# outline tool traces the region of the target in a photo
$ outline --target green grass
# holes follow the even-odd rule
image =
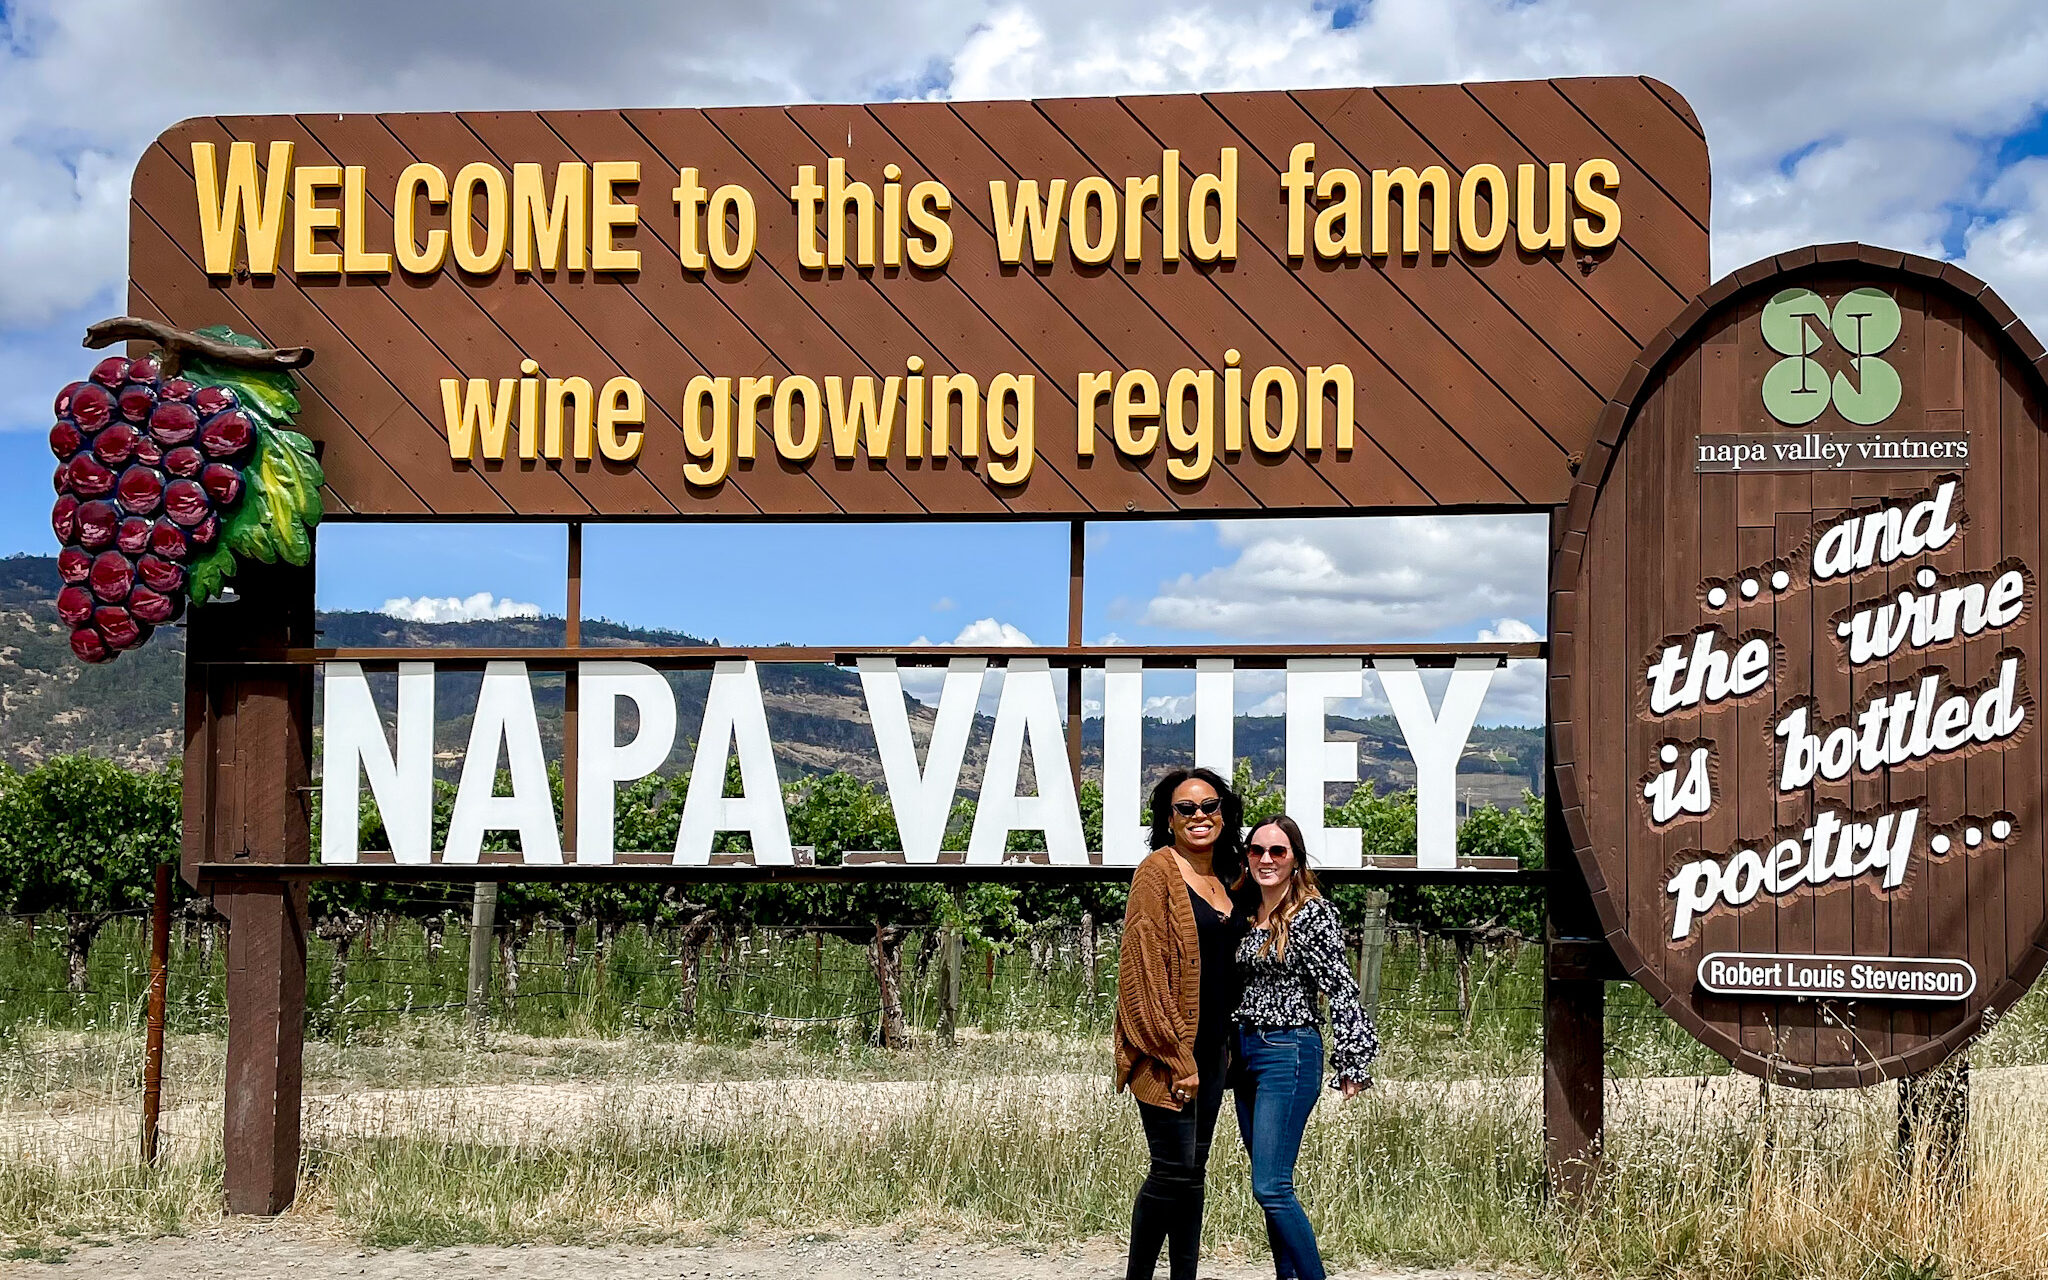
[[[744,1047],[766,1039],[884,1068],[891,1056],[873,1049],[880,1001],[863,940],[768,929],[704,950],[694,1017],[683,1017],[684,971],[676,940],[633,925],[599,948],[594,930],[583,928],[572,951],[566,932],[545,929],[521,942],[516,998],[493,957],[492,1029],[526,1037],[612,1039],[628,1036]],[[1480,949],[1470,959],[1469,1008],[1462,1008],[1456,948],[1404,934],[1394,938],[1385,957],[1377,1017],[1386,1049],[1380,1070],[1391,1079],[1535,1071],[1541,1044],[1541,950],[1533,945]],[[318,937],[309,941],[307,1032],[310,1041],[365,1047],[409,1044],[415,1027],[460,1016],[466,994],[467,932],[455,921],[438,949],[418,922],[391,918],[356,945],[339,984],[334,944]],[[147,983],[144,921],[123,917],[104,930],[90,956],[87,993],[68,992],[57,923],[0,919],[0,1038],[17,1025],[112,1033],[138,1027]],[[1107,1037],[1113,1015],[1116,962],[1112,934],[1106,934],[1094,988],[1085,986],[1074,933],[1055,936],[1036,964],[1027,946],[996,953],[969,950],[963,966],[961,1025],[987,1035],[1033,1033],[1065,1038]],[[1608,1023],[1610,1070],[1623,1075],[1703,1074],[1727,1069],[1628,983],[1610,987]],[[224,950],[180,929],[173,934],[167,1023],[173,1034],[218,1035],[225,1031]],[[904,948],[906,1014],[914,1028],[930,1035],[941,1021],[938,964],[917,964],[923,938],[916,935]]]
[[[1504,1266],[1568,1276],[1857,1280],[1895,1276],[1968,1278],[2039,1275],[2048,1251],[2039,1223],[2048,1202],[2048,1133],[2038,1103],[1978,1121],[1969,1195],[1946,1200],[1935,1185],[1894,1175],[1890,1116],[1863,1094],[1817,1102],[1780,1091],[1762,1116],[1677,1106],[1640,1111],[1611,1133],[1604,1182],[1587,1201],[1562,1208],[1543,1197],[1535,1095],[1522,1080],[1464,1086],[1454,1098],[1426,1088],[1375,1090],[1309,1128],[1298,1184],[1332,1263]],[[1042,1246],[1121,1233],[1143,1168],[1143,1147],[1129,1100],[1090,1092],[1056,1105],[1026,1086],[959,1082],[933,1089],[922,1105],[877,1117],[853,1083],[835,1108],[800,1118],[768,1108],[709,1121],[635,1118],[621,1106],[566,1141],[534,1147],[442,1137],[348,1138],[309,1150],[298,1215],[334,1223],[367,1246],[698,1241],[714,1236],[812,1234],[875,1225]],[[83,1236],[186,1230],[217,1219],[218,1149],[151,1174],[114,1164],[61,1174],[0,1163],[0,1233],[17,1249],[56,1250]],[[1205,1250],[1255,1258],[1264,1234],[1231,1120],[1223,1120],[1211,1162]]]
[[[936,972],[909,984],[916,1049],[889,1053],[872,1046],[874,988],[861,945],[765,931],[725,956],[708,951],[696,1018],[679,1017],[673,949],[663,937],[628,929],[596,959],[594,938],[543,934],[522,949],[519,998],[504,999],[481,1047],[461,1022],[465,948],[459,927],[435,955],[417,924],[378,932],[336,985],[330,944],[312,945],[306,1075],[310,1094],[520,1082],[596,1092],[595,1120],[545,1140],[514,1143],[459,1131],[398,1094],[365,1128],[331,1130],[307,1147],[298,1214],[337,1226],[368,1245],[695,1240],[730,1233],[797,1233],[879,1226],[1048,1245],[1123,1232],[1144,1152],[1130,1103],[1103,1088],[1115,956],[1106,953],[1091,990],[1066,938],[1037,967],[1027,950],[966,961],[960,1043],[938,1045]],[[1312,1126],[1299,1168],[1302,1192],[1333,1261],[1518,1267],[1571,1276],[1915,1280],[2048,1275],[2048,1110],[1987,1082],[1974,1100],[1970,1195],[1958,1206],[1895,1174],[1889,1090],[1821,1096],[1777,1090],[1759,1115],[1752,1081],[1724,1081],[1735,1106],[1675,1077],[1727,1072],[1629,985],[1610,987],[1607,1060],[1624,1093],[1598,1194],[1565,1212],[1543,1198],[1539,1108],[1541,952],[1530,946],[1474,954],[1463,1011],[1455,949],[1402,938],[1387,956],[1380,1006],[1385,1084]],[[0,1145],[0,1253],[56,1261],[81,1240],[191,1231],[220,1221],[218,1122],[196,1122],[154,1171],[131,1155],[140,1077],[140,922],[121,921],[94,948],[87,995],[65,994],[57,930],[0,922],[0,1113],[106,1112],[104,1145],[70,1163]],[[222,1086],[221,955],[181,936],[174,950],[167,1106],[217,1103]],[[753,1104],[709,1120],[630,1105],[652,1087],[696,1081],[792,1081],[825,1104],[805,1111]],[[1265,1249],[1233,1120],[1224,1117],[1212,1162],[1208,1247],[1251,1257]],[[2048,995],[2032,993],[1971,1054],[1979,1068],[2048,1063]],[[933,1082],[906,1106],[882,1107],[871,1084]],[[1023,1075],[1077,1078],[1055,1106]]]

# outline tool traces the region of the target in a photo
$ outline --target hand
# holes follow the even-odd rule
[[[1367,1087],[1356,1080],[1344,1080],[1341,1086],[1341,1100],[1347,1102],[1358,1096]]]
[[[1184,1103],[1193,1099],[1199,1090],[1199,1073],[1178,1079],[1173,1082],[1171,1093],[1175,1101]]]

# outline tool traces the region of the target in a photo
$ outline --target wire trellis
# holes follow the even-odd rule
[[[728,927],[695,934],[634,925],[613,929],[521,921],[490,939],[490,983],[482,1011],[491,1027],[537,1036],[646,1033],[742,1042],[768,1034],[875,1040],[887,1010],[877,972],[874,924]],[[308,942],[307,1034],[340,1039],[400,1029],[410,1020],[469,1014],[469,922],[457,894],[426,889],[394,898],[345,933],[317,928]],[[1474,946],[1399,927],[1386,930],[1375,1004],[1384,1039],[1434,1041],[1480,1036],[1533,1054],[1541,1044],[1541,949],[1513,941]],[[963,946],[951,1025],[991,1033],[1026,1031],[1107,1036],[1114,1014],[1118,934],[1113,926],[1096,930],[1092,962],[1078,926],[1047,923],[1011,940]],[[124,912],[107,919],[86,961],[82,988],[71,985],[62,919],[0,915],[0,1031],[25,1020],[78,1029],[139,1024],[147,991],[147,912]],[[226,929],[218,919],[187,911],[173,930],[167,1023],[173,1033],[223,1033],[225,1028]],[[896,956],[901,1018],[913,1035],[933,1033],[946,1021],[944,950],[931,926],[907,926]],[[1640,992],[1623,985],[1609,1002],[1609,1041],[1626,1059],[1690,1043]]]

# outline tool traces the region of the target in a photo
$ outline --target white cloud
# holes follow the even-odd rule
[[[1547,664],[1536,660],[1515,659],[1495,673],[1479,717],[1481,725],[1543,725],[1545,718],[1545,695]],[[1483,642],[1518,643],[1543,639],[1537,628],[1517,618],[1503,618],[1480,630],[1475,638]]]
[[[1012,624],[990,617],[976,620],[965,625],[951,641],[935,641],[922,634],[910,643],[917,646],[939,645],[969,647],[1023,647],[1035,644],[1028,635]],[[931,706],[937,706],[943,686],[944,674],[943,668],[906,666],[899,669],[903,688],[909,696]],[[977,708],[981,714],[993,715],[999,702],[1000,684],[985,679]]]
[[[945,596],[934,602],[931,607],[933,612],[949,612],[957,607],[956,602],[949,596]]]
[[[1171,695],[1149,695],[1143,699],[1142,714],[1146,717],[1168,722],[1179,722],[1192,717],[1195,709],[1193,692]]]
[[[481,591],[466,597],[396,597],[385,600],[379,611],[409,621],[429,623],[465,622],[540,617],[543,613],[538,605],[494,596],[490,591]]]
[[[919,646],[938,645],[985,647],[1018,646],[1030,646],[1035,643],[1015,625],[992,618],[983,618],[969,623],[951,641],[934,641],[921,634],[912,644]]]
[[[1496,620],[1491,627],[1481,628],[1475,638],[1481,642],[1524,643],[1542,640],[1542,634],[1533,626],[1516,618],[1504,618]]]
[[[1504,669],[1496,673],[1479,716],[1480,725],[1513,725],[1540,726],[1545,723],[1545,691],[1548,664],[1534,660],[1511,660]]]
[[[1145,608],[1142,620],[1149,625],[1237,639],[1292,642],[1420,640],[1506,616],[1541,616],[1544,608],[1545,521],[1533,516],[1422,516],[1379,518],[1226,522],[1218,526],[1221,542],[1238,553],[1232,562],[1165,583]]]
[[[2032,0],[1987,0],[1933,10],[1916,0],[1784,4],[1778,0],[1728,0],[1713,4],[1646,4],[1636,0],[1562,0],[1508,5],[1495,0],[1374,0],[1347,30],[1330,30],[1327,13],[1302,4],[1257,3],[1224,9],[1194,9],[1162,0],[1062,2],[1006,6],[971,35],[952,60],[949,95],[964,98],[1426,83],[1593,74],[1649,74],[1676,87],[1697,111],[1713,148],[1715,269],[1727,272],[1763,255],[1813,241],[1859,238],[1938,255],[1955,210],[1973,205],[1996,178],[1989,161],[1994,140],[2027,125],[2048,101],[2048,10]]]
[[[1965,236],[1966,250],[1960,261],[1969,270],[1992,283],[2006,301],[2028,319],[2037,336],[2048,331],[2048,158],[2027,158],[2009,168],[1993,186],[1986,199],[1991,211],[1973,221]]]

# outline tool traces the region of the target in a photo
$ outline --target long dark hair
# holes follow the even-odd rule
[[[1221,800],[1220,830],[1212,856],[1212,871],[1227,888],[1238,889],[1246,867],[1243,849],[1243,801],[1226,780],[1208,767],[1194,767],[1171,770],[1155,786],[1151,795],[1151,846],[1155,849],[1170,847],[1174,842],[1170,818],[1174,791],[1187,780],[1200,780],[1210,786]]]
[[[1285,836],[1293,856],[1287,892],[1269,925],[1269,931],[1262,950],[1284,960],[1292,919],[1308,899],[1321,896],[1317,879],[1309,866],[1304,837],[1298,824],[1289,815],[1281,814],[1261,820],[1249,834],[1254,835],[1268,827],[1276,828]]]

